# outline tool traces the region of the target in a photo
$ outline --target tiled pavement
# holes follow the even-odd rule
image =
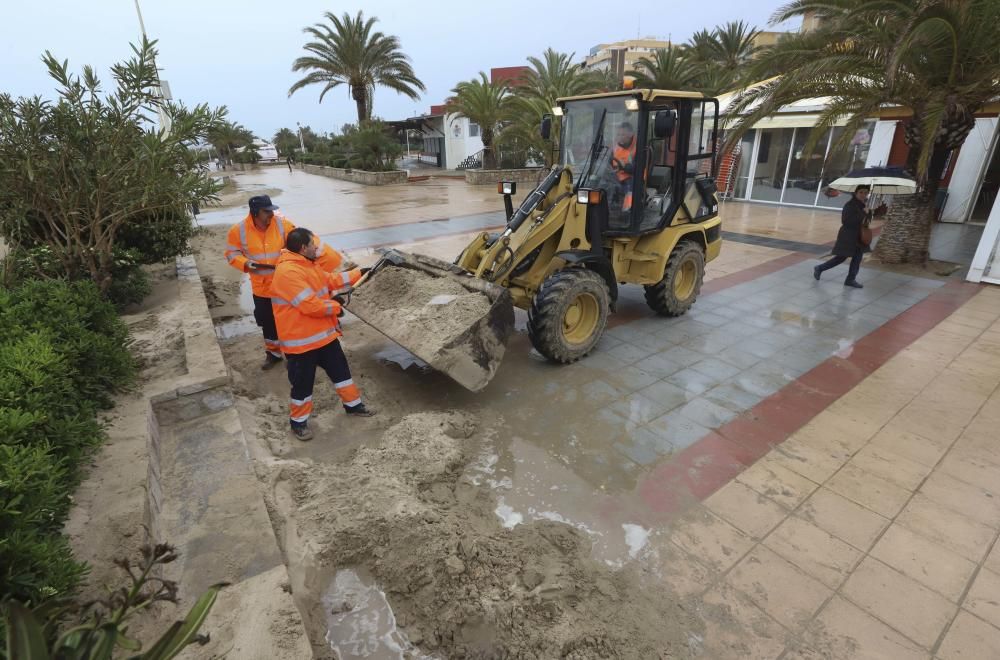
[[[533,482],[522,499],[539,510],[572,511],[601,533],[625,521],[648,526],[650,539],[641,556],[677,592],[695,598],[709,628],[691,647],[706,658],[1000,658],[1000,361],[1000,290],[862,269],[863,290],[844,290],[841,267],[816,283],[810,268],[836,232],[837,214],[728,203],[725,208],[728,239],[723,255],[709,266],[702,297],[688,316],[670,320],[652,317],[637,286],[623,288],[618,312],[598,352],[577,364],[557,369],[529,358],[525,337],[516,337],[495,383],[474,398],[455,393],[455,401],[513,411],[506,429],[533,459],[507,461],[514,488],[505,494],[515,507],[518,482]],[[454,227],[423,221],[376,242],[380,227],[358,222],[328,239],[338,248],[410,241],[409,248],[441,256],[454,255],[471,233],[491,226],[495,214],[484,208],[480,215],[453,219]],[[562,498],[532,463],[558,464]],[[707,613],[726,610],[727,626]]]
[[[814,658],[1000,658],[1000,434],[1000,290],[988,289],[977,294],[760,459],[686,514],[655,542],[677,561],[665,578],[680,592],[702,594],[704,603],[724,602],[739,623],[739,630],[709,630],[701,644],[705,657]]]

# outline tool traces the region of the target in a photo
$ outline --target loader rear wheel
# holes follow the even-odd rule
[[[577,361],[592,351],[606,328],[610,306],[610,296],[604,279],[598,273],[580,268],[573,268],[557,272],[545,280],[533,300],[528,319],[528,330],[531,341],[536,350],[551,361],[565,364]]]
[[[695,302],[703,282],[705,258],[701,246],[691,241],[684,241],[676,246],[668,259],[663,278],[657,284],[645,286],[645,295],[648,305],[660,315],[674,317],[683,315]]]

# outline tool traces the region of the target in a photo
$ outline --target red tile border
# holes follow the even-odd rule
[[[790,436],[898,353],[950,315],[982,289],[979,285],[954,281],[946,284],[923,300],[859,340],[852,347],[826,360],[781,390],[654,468],[641,479],[635,491],[653,518],[670,518],[695,502],[705,499]]]

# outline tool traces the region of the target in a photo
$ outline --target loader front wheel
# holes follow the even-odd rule
[[[691,241],[683,241],[676,246],[668,259],[663,278],[657,284],[645,286],[645,297],[649,306],[660,315],[674,317],[683,315],[695,302],[703,282],[705,259],[701,246]]]
[[[528,333],[534,348],[551,361],[565,364],[577,361],[592,351],[606,328],[610,306],[610,296],[604,279],[598,273],[580,268],[573,268],[557,272],[545,280],[533,300],[528,319]]]

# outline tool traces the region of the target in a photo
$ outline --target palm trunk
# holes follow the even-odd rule
[[[484,147],[483,160],[483,169],[489,170],[496,169],[496,155],[493,146],[493,131],[484,127],[482,130],[482,142]]]
[[[883,263],[894,264],[924,264],[930,256],[929,249],[932,227],[937,215],[936,200],[941,178],[951,150],[941,145],[936,145],[928,167],[927,182],[917,194],[908,196],[898,196],[894,199],[874,251],[875,256]],[[911,145],[907,168],[914,171],[919,150],[919,146]]]
[[[359,130],[369,118],[368,113],[368,102],[366,90],[363,86],[356,86],[352,88],[352,96],[356,104],[356,108],[358,121]]]

